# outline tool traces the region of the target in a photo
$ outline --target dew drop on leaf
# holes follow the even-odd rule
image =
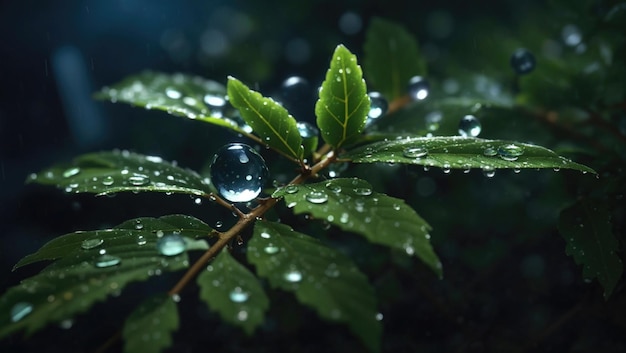
[[[580,29],[576,26],[572,24],[569,24],[564,26],[561,32],[561,36],[563,41],[567,46],[574,47],[578,46],[582,41],[582,35]]]
[[[422,147],[408,147],[403,150],[403,156],[407,158],[420,158],[424,157],[428,155],[428,151],[426,148]]]
[[[490,178],[494,177],[496,172],[494,168],[490,166],[484,166],[482,169],[482,171],[485,177]]]
[[[236,303],[242,303],[248,300],[249,296],[249,293],[245,292],[241,287],[235,287],[229,294],[229,296],[230,300]]]
[[[424,99],[428,96],[429,92],[429,85],[428,81],[424,78],[420,76],[413,76],[409,81],[407,89],[409,95],[411,99],[420,101]]]
[[[360,196],[368,196],[372,194],[372,189],[368,187],[359,187],[354,189],[354,193]]]
[[[106,176],[101,180],[102,185],[106,186],[110,186],[114,184],[114,178],[111,176]]]
[[[92,239],[85,239],[81,244],[81,248],[87,250],[95,248],[103,244],[104,242],[104,240],[100,238],[96,238]]]
[[[334,193],[340,193],[342,190],[341,186],[331,181],[325,184],[325,185],[328,190]]]
[[[513,161],[518,160],[519,156],[523,155],[524,151],[523,147],[519,146],[515,144],[505,144],[507,145],[500,146],[497,151],[499,156],[503,159],[509,161]]]
[[[101,268],[105,268],[115,266],[121,263],[121,258],[117,257],[118,256],[110,255],[105,253],[97,258],[94,264],[96,267]]]
[[[271,236],[270,234],[266,232],[262,232],[260,235],[261,237],[265,239],[269,239]]]
[[[285,192],[289,194],[294,194],[298,192],[299,188],[297,185],[287,185],[285,188]]]
[[[522,75],[527,74],[533,71],[536,65],[536,60],[533,54],[529,50],[522,48],[518,48],[512,55],[510,59],[510,64],[513,69],[517,74]]]
[[[328,201],[328,197],[324,192],[318,191],[310,191],[305,197],[305,199],[311,203],[316,204],[322,204]]]
[[[128,178],[129,183],[134,186],[142,186],[146,185],[150,183],[150,180],[148,176],[140,174],[134,174],[134,175]]]
[[[269,173],[264,160],[253,148],[245,144],[237,143],[231,143],[220,148],[214,156],[210,166],[211,181],[215,186],[222,197],[232,202],[247,202],[256,198],[261,192]]]
[[[17,322],[19,321],[31,313],[33,309],[33,305],[29,303],[25,302],[17,302],[11,309],[11,321],[13,322]]]
[[[490,157],[495,156],[499,153],[498,152],[495,148],[491,147],[486,147],[483,151],[483,155],[486,156]]]
[[[284,274],[284,279],[289,282],[296,283],[301,281],[302,279],[302,273],[294,269],[292,269],[290,270]]]
[[[174,256],[180,254],[186,250],[186,244],[184,240],[180,235],[176,234],[169,234],[165,235],[158,240],[156,246],[159,253],[165,256]]]
[[[479,120],[475,116],[471,115],[466,115],[459,121],[458,131],[461,136],[466,137],[476,137],[480,134],[481,130],[481,125]]]
[[[274,254],[278,253],[280,249],[276,246],[271,243],[270,243],[265,247],[263,248],[264,252],[271,255]]]
[[[168,87],[165,91],[166,96],[172,99],[179,99],[182,97],[182,93],[174,88]]]
[[[76,167],[72,167],[74,168],[70,168],[64,171],[62,175],[66,178],[69,178],[76,175],[80,173],[80,168]]]
[[[137,238],[137,245],[144,245],[148,242],[147,241],[144,236],[140,235]]]
[[[248,317],[248,312],[244,310],[242,310],[237,313],[237,319],[240,321],[246,321]]]
[[[332,263],[328,265],[324,273],[325,273],[325,275],[332,278],[336,278],[339,277],[340,273],[340,272],[336,264],[334,263]]]
[[[314,126],[307,122],[301,121],[300,121],[296,123],[296,126],[301,137],[305,139],[315,137],[319,135],[319,130]]]

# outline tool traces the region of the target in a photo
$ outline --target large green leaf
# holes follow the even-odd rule
[[[325,142],[336,148],[351,142],[357,138],[363,130],[370,105],[370,100],[367,94],[366,84],[362,77],[362,71],[354,55],[342,45],[338,45],[331,60],[329,69],[319,91],[319,99],[316,104],[315,111],[319,128]]]
[[[226,88],[220,83],[199,77],[179,73],[173,74],[146,71],[137,75],[131,76],[116,84],[102,88],[100,92],[96,93],[95,97],[99,99],[107,99],[113,102],[122,102],[148,109],[155,109],[165,111],[170,114],[203,121],[228,128],[246,134],[245,127],[241,122],[237,122],[229,109],[226,94]]]
[[[27,181],[56,186],[68,192],[79,193],[94,193],[102,195],[125,191],[142,191],[191,194],[201,196],[209,194],[211,191],[209,178],[203,178],[193,170],[181,168],[156,156],[147,156],[126,151],[112,151],[86,154],[75,158],[71,164],[53,167],[40,172],[31,174]]]
[[[124,349],[124,353],[160,353],[172,345],[172,333],[178,329],[179,323],[179,319],[177,307],[175,302],[169,295],[160,295],[151,298],[145,301],[136,308],[126,320],[123,327]]]
[[[609,212],[606,204],[598,200],[584,199],[565,209],[561,212],[559,222],[559,231],[567,243],[566,253],[574,258],[576,263],[583,266],[583,277],[588,280],[596,277],[604,289],[604,298],[608,299],[623,273],[623,263],[617,255],[618,247],[618,242],[612,232]]]
[[[410,78],[416,75],[426,75],[426,65],[419,52],[417,44],[413,36],[401,26],[389,21],[374,17],[366,34],[366,40],[364,46],[365,55],[364,68],[368,83],[390,101],[405,94]]]
[[[288,207],[292,208],[296,214],[309,213],[315,217],[326,221],[344,230],[354,232],[362,235],[372,242],[403,250],[409,255],[415,255],[433,270],[438,276],[442,277],[442,266],[429,241],[431,227],[410,207],[402,200],[372,191],[370,183],[356,178],[338,178],[324,182],[300,185],[290,185],[275,191],[272,197],[283,197]]]
[[[197,281],[200,287],[200,298],[205,301],[211,310],[218,312],[224,320],[234,325],[242,327],[247,334],[252,334],[257,327],[263,323],[265,313],[269,307],[269,301],[263,289],[255,275],[234,259],[227,250],[223,250],[202,273],[198,276]]]
[[[300,160],[303,158],[304,148],[302,145],[302,139],[296,125],[296,120],[290,115],[286,109],[272,99],[264,97],[259,93],[249,89],[246,85],[233,77],[229,77],[227,88],[228,94],[234,107],[238,109],[242,117],[251,127],[255,134],[259,135],[266,144],[290,157]]]
[[[549,168],[559,169],[561,168],[578,170],[584,173],[588,172],[595,173],[593,169],[560,156],[546,148],[529,144],[516,142],[451,136],[452,137],[438,137],[408,138],[386,141],[381,141],[358,147],[339,157],[358,163],[370,163],[379,162],[413,164],[422,165],[428,167],[439,167],[445,170],[479,168],[489,172],[496,169]]]
[[[40,251],[22,260],[16,267],[45,259],[58,259],[38,274],[9,289],[0,300],[0,312],[6,314],[0,316],[0,337],[24,329],[27,334],[31,334],[50,322],[56,322],[71,318],[76,314],[86,310],[97,301],[103,300],[109,295],[116,295],[130,282],[145,280],[166,271],[177,271],[188,267],[187,250],[209,248],[204,240],[196,241],[189,237],[204,236],[211,232],[210,228],[201,222],[188,216],[172,215],[158,219],[150,218],[140,218],[127,221],[114,228],[105,230],[76,232],[59,237],[46,244]],[[16,315],[20,307],[32,310],[25,315]],[[169,240],[167,248],[163,239]]]
[[[300,302],[315,309],[322,318],[332,321],[345,323],[355,335],[359,337],[371,351],[379,351],[382,326],[376,319],[376,299],[373,288],[369,284],[365,275],[360,272],[350,259],[336,250],[326,246],[316,239],[293,230],[289,226],[274,222],[260,221],[255,223],[254,234],[248,245],[247,252],[248,260],[256,266],[259,275],[268,279],[271,286],[295,293]]]
[[[44,245],[36,252],[23,258],[15,265],[14,269],[43,260],[54,260],[70,256],[76,253],[87,254],[84,250],[92,248],[105,249],[121,246],[124,251],[131,251],[139,244],[142,250],[155,248],[157,239],[154,234],[162,235],[175,233],[187,238],[187,249],[204,249],[206,245],[205,241],[197,242],[191,241],[191,239],[210,236],[214,230],[205,223],[191,216],[174,214],[160,217],[161,218],[143,217],[129,220],[109,229],[90,231],[78,231],[55,238]]]

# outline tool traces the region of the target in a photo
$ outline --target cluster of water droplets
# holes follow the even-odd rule
[[[214,156],[210,165],[210,175],[212,184],[216,187],[220,195],[230,202],[248,202],[256,198],[260,194],[268,176],[269,172],[264,160],[258,152],[248,145],[239,143],[232,143],[224,146],[219,149]]]

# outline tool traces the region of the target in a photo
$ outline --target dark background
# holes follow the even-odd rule
[[[200,170],[218,146],[239,138],[221,129],[155,112],[91,100],[93,91],[145,69],[192,73],[222,82],[231,74],[269,95],[279,91],[280,83],[290,75],[304,76],[314,88],[322,80],[333,48],[341,42],[361,57],[365,29],[373,15],[403,23],[418,39],[432,75],[446,71],[446,64],[480,63],[481,51],[463,53],[467,58],[454,57],[452,48],[485,38],[467,36],[478,22],[491,21],[514,33],[515,23],[532,22],[534,13],[554,10],[540,1],[430,2],[388,1],[232,1],[118,0],[114,1],[3,1],[0,6],[0,286],[3,290],[37,268],[9,272],[15,262],[53,237],[75,230],[111,226],[130,218],[187,212],[210,222],[224,216],[209,208],[198,208],[187,196],[119,195],[113,198],[95,198],[89,195],[66,195],[54,189],[23,184],[28,174],[85,152],[121,148],[178,160],[180,165]],[[592,351],[616,352],[626,350],[623,321],[615,318],[615,308],[603,301],[598,283],[584,283],[573,260],[564,254],[565,244],[556,231],[558,211],[572,199],[563,185],[577,175],[547,171],[499,174],[491,181],[476,173],[446,175],[401,167],[383,170],[373,183],[392,195],[405,198],[409,195],[417,211],[434,226],[433,244],[443,260],[447,279],[438,281],[419,265],[401,257],[386,265],[368,263],[367,254],[385,250],[360,243],[354,236],[346,236],[347,244],[355,243],[358,264],[367,270],[379,293],[385,326],[384,351],[546,351]],[[299,309],[289,294],[275,293],[268,321],[252,339],[225,324],[195,301],[192,289],[181,307],[183,320],[173,351],[357,351],[362,349],[345,328],[320,321],[309,309]],[[161,277],[160,282],[135,286],[106,305],[97,304],[93,313],[77,317],[71,330],[50,327],[25,342],[18,336],[5,341],[7,351],[82,351],[94,349],[111,335],[143,294],[167,289],[173,278]],[[293,115],[306,117],[312,110],[314,101],[307,96],[293,103]],[[361,29],[342,30],[339,19],[351,12],[362,21]],[[295,311],[301,318],[288,317]]]

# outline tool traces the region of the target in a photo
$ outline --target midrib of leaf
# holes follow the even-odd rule
[[[262,121],[267,125],[270,129],[279,139],[287,148],[291,153],[291,154],[297,158],[298,153],[291,148],[291,147],[278,131],[275,130],[268,120],[264,118],[263,114],[262,114],[246,99],[245,95],[241,94],[242,99],[246,104],[260,119]],[[273,113],[273,109],[269,106],[269,110],[270,118]],[[268,98],[263,97],[264,100]]]

